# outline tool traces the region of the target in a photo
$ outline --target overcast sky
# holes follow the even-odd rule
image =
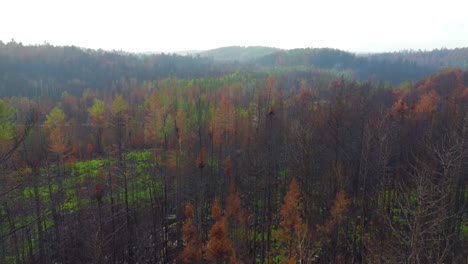
[[[246,46],[261,45],[288,49],[310,47],[328,47],[357,52],[370,52],[391,51],[407,49],[426,49],[468,47],[468,0],[384,0],[320,0],[299,1],[295,0],[281,1],[238,0],[234,1],[212,0],[134,0],[124,1],[84,0],[1,0],[0,5],[0,40],[7,42],[13,39],[24,44],[41,44],[47,42],[53,45],[72,45],[94,49],[121,50],[136,52],[161,51],[202,50],[234,45]]]

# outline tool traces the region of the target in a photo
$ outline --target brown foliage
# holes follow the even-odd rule
[[[51,151],[56,154],[60,156],[62,156],[66,151],[67,153],[68,149],[67,141],[64,134],[62,129],[58,127],[53,129],[49,137],[50,141],[50,145],[49,146]]]
[[[229,189],[229,194],[227,198],[227,216],[231,224],[237,224],[241,223],[242,219],[242,213],[240,197],[237,189],[235,186],[233,181],[232,180]]]
[[[286,248],[288,248],[288,252],[287,256],[292,259],[299,257],[300,253],[298,250],[300,244],[307,234],[307,227],[302,218],[301,213],[303,209],[303,205],[301,199],[301,195],[298,184],[295,178],[291,182],[288,191],[284,197],[284,202],[282,207],[280,213],[282,220],[280,224],[280,232]]]
[[[209,129],[209,134],[211,128],[211,132],[214,137],[214,142],[216,145],[220,145],[224,143],[225,139],[234,134],[235,109],[234,105],[229,97],[223,96],[217,108],[213,109],[212,118],[212,124]]]
[[[89,142],[86,146],[86,152],[90,157],[94,151],[94,148],[92,144],[90,143]]]
[[[403,120],[408,116],[409,112],[409,108],[402,98],[399,98],[394,104],[391,109],[390,112],[390,116],[391,116],[400,120]]]
[[[202,148],[199,153],[197,157],[196,163],[198,167],[198,168],[203,169],[205,167],[206,163],[205,159],[206,155],[206,151],[205,148]]]
[[[350,201],[346,197],[346,193],[343,189],[341,191],[337,193],[334,202],[334,204],[330,211],[330,216],[329,218],[323,226],[317,226],[317,229],[327,234],[329,234],[334,230],[335,226],[339,224],[342,221],[344,212],[345,212]]]
[[[222,214],[222,210],[220,205],[219,200],[216,196],[213,203],[212,212],[212,219],[216,221],[217,221],[221,218]]]
[[[185,214],[186,219],[193,218],[193,207],[191,203],[189,201],[186,206],[184,212],[184,216]]]
[[[191,204],[192,203],[188,203],[185,208],[185,215],[186,219],[185,220],[182,227],[182,239],[184,246],[182,251],[179,256],[180,261],[183,263],[190,263],[194,261],[200,261],[202,256],[201,243],[200,236],[193,222],[193,208]]]
[[[230,263],[238,263],[232,240],[228,237],[228,222],[226,218],[221,216],[221,208],[219,204],[219,201],[216,197],[213,205],[212,218],[216,220],[215,224],[212,227],[209,232],[209,238],[206,244],[205,249],[205,260],[209,263],[222,263],[226,261]]]
[[[269,108],[268,115],[271,115],[269,116],[274,115],[274,110],[273,106],[270,106]]]
[[[440,100],[440,98],[436,91],[432,90],[431,91],[422,95],[419,101],[416,105],[415,110],[417,113],[431,113],[435,111]]]
[[[101,202],[104,192],[104,186],[100,184],[96,184],[95,186],[94,197],[100,202]]]

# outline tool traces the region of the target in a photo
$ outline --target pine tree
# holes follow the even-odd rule
[[[184,248],[180,255],[179,254],[179,259],[184,263],[195,263],[200,261],[202,256],[200,236],[193,222],[193,208],[191,204],[192,203],[188,203],[185,208],[185,220],[182,227],[182,240],[184,244]]]
[[[295,177],[291,182],[288,191],[284,197],[284,202],[280,212],[282,220],[280,224],[280,239],[282,246],[287,250],[284,253],[284,257],[288,258],[288,263],[301,258],[301,252],[303,248],[303,242],[307,235],[307,227],[302,218],[301,213],[303,209],[303,205],[301,199],[301,194]]]
[[[212,209],[212,218],[216,221],[209,232],[209,239],[206,244],[204,258],[209,263],[223,263],[226,261],[230,263],[238,263],[235,251],[231,240],[228,235],[228,222],[226,218],[222,216],[222,210],[218,198],[215,198]]]

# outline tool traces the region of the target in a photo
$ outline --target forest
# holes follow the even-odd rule
[[[272,50],[256,47],[260,54],[237,48],[244,57],[238,60],[223,60],[201,55],[152,54],[147,55],[46,45],[28,46],[13,42],[0,44],[0,263],[352,263],[465,263],[468,255],[468,75],[466,50],[455,50],[359,55],[331,49]],[[236,57],[232,48],[227,57]]]

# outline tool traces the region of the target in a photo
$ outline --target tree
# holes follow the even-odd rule
[[[232,163],[229,155],[225,161],[225,169],[226,173],[229,177],[230,181],[229,188],[229,193],[226,200],[226,216],[229,226],[229,230],[231,239],[233,240],[233,244],[239,258],[243,258],[248,252],[249,245],[248,244],[248,215],[247,210],[243,209],[241,205],[241,201],[239,191],[236,184],[234,176],[232,173]]]
[[[44,123],[44,127],[50,131],[51,131],[56,128],[62,128],[65,124],[66,118],[64,112],[58,107],[54,107],[46,117],[46,121]]]
[[[343,189],[341,191],[337,193],[332,207],[330,210],[330,214],[329,218],[325,223],[324,225],[318,226],[318,229],[326,234],[330,234],[338,224],[342,222],[344,212],[347,208],[349,201],[346,197],[346,193]]]
[[[65,153],[69,150],[67,138],[65,134],[65,129],[66,117],[63,111],[59,107],[54,107],[47,116],[44,125],[45,128],[49,134],[49,148],[53,153],[57,155],[59,163],[62,163]]]
[[[224,263],[226,260],[230,263],[236,263],[238,262],[232,241],[229,237],[228,232],[228,223],[226,218],[222,216],[222,210],[218,198],[215,198],[212,209],[212,219],[216,221],[212,227],[209,232],[209,239],[205,246],[205,252],[204,256],[206,261],[209,263]]]
[[[94,131],[96,139],[96,152],[100,154],[103,154],[102,137],[105,125],[105,105],[103,101],[96,98],[95,97],[94,102],[92,107],[88,108],[88,112],[91,119],[92,126],[94,127]]]
[[[62,162],[64,157],[64,154],[69,150],[67,138],[66,140],[63,129],[58,128],[54,128],[50,134],[49,137],[49,149],[55,154],[59,157],[59,161]]]
[[[164,142],[165,138],[165,129],[167,123],[171,126],[175,124],[168,121],[168,117],[170,113],[170,104],[169,100],[168,95],[162,93],[158,93],[154,92],[150,97],[146,98],[146,109],[144,130],[145,140],[148,142],[155,142],[157,143]]]
[[[179,258],[183,263],[187,263],[200,262],[202,255],[202,250],[200,236],[193,221],[193,208],[191,203],[187,203],[185,210],[185,220],[182,227],[182,239],[184,247],[182,251],[179,256]]]
[[[280,223],[280,234],[278,238],[281,245],[285,250],[283,257],[290,261],[302,260],[304,256],[304,250],[305,242],[308,240],[307,227],[302,218],[302,213],[303,207],[301,195],[298,184],[295,178],[293,178],[290,184],[288,191],[284,197],[284,201],[280,213],[282,220]]]
[[[0,144],[7,141],[12,139],[14,130],[13,129],[14,127],[12,122],[11,121],[12,115],[12,111],[2,99],[0,99]]]
[[[121,164],[123,160],[123,150],[126,136],[125,132],[128,124],[128,115],[127,111],[129,107],[128,103],[126,102],[121,94],[117,94],[112,103],[110,107],[111,117],[111,125],[113,126],[115,138],[117,146],[117,155]]]
[[[342,253],[340,248],[337,246],[341,246],[340,241],[341,236],[339,228],[342,221],[343,221],[344,215],[350,201],[346,197],[346,193],[343,189],[337,193],[332,207],[330,210],[330,215],[326,222],[322,225],[318,225],[317,229],[321,234],[322,250],[329,246],[329,250],[324,253],[329,255],[327,260],[332,261],[340,262],[342,257]]]
[[[0,98],[0,167],[3,167],[3,173],[7,172],[5,165],[12,156],[26,139],[37,122],[38,116],[38,111],[34,108],[29,106],[26,113],[23,124],[16,123],[15,121],[13,108]]]

